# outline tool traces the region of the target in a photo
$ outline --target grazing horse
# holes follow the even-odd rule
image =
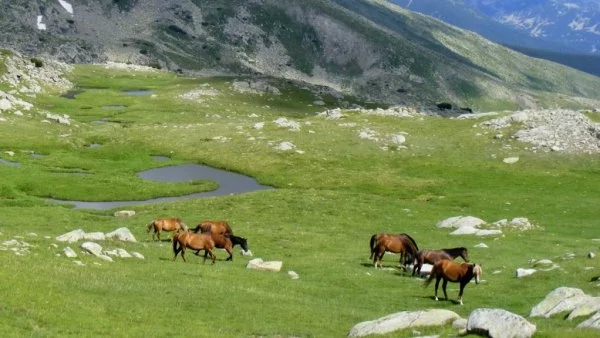
[[[232,261],[233,257],[232,250],[235,245],[239,245],[246,253],[248,250],[247,238],[245,238],[233,235],[229,236],[208,232],[210,233],[215,244],[215,248],[225,249],[230,256],[225,261]],[[206,259],[208,252],[205,252],[205,259]],[[195,253],[198,254],[200,250]]]
[[[436,279],[435,290],[435,300],[438,301],[437,293],[440,280],[443,279],[442,289],[444,293],[445,299],[448,299],[446,288],[448,281],[458,283],[460,283],[460,289],[458,299],[461,305],[463,305],[462,297],[464,288],[474,276],[477,285],[478,283],[479,285],[482,274],[482,270],[481,265],[477,264],[463,263],[457,263],[451,260],[443,259],[434,264],[429,278],[424,283],[424,287],[427,287],[434,278]]]
[[[174,262],[180,251],[182,259],[186,262],[185,256],[186,248],[189,248],[193,250],[197,250],[197,254],[200,250],[204,250],[211,256],[213,265],[215,263],[216,257],[212,251],[215,246],[215,242],[214,242],[210,233],[204,233],[198,234],[186,231],[187,232],[177,233],[173,236],[173,249],[174,255],[173,260]],[[204,263],[207,257],[206,253],[203,262]]]
[[[435,250],[428,250],[424,249],[417,252],[415,259],[415,263],[413,269],[413,276],[416,274],[420,274],[421,268],[424,263],[433,264],[442,259],[452,260],[459,256],[466,262],[468,262],[468,250],[464,247],[457,247],[459,248],[454,248]]]
[[[147,226],[147,233],[153,228],[154,232],[151,239],[160,241],[160,231],[174,231],[178,232],[181,230],[188,231],[188,226],[179,218],[160,218],[162,219],[157,219],[150,222]]]
[[[370,242],[371,254],[370,258],[373,258],[374,267],[382,266],[381,261],[386,251],[397,253],[400,253],[400,264],[404,267],[413,260],[418,251],[418,247],[413,238],[409,235],[404,233],[400,234],[387,234],[382,233],[378,234],[375,234],[371,237]]]
[[[191,229],[194,233],[198,233],[198,231],[203,232],[211,232],[219,234],[228,235],[230,236],[234,234],[228,222],[226,221],[211,221],[207,220],[203,221],[195,227]]]

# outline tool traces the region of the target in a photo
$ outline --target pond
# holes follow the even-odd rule
[[[137,96],[149,95],[153,93],[153,91],[145,89],[140,89],[138,90],[127,90],[122,92],[126,94],[128,95]]]
[[[18,162],[14,162],[3,159],[0,158],[0,163],[1,163],[12,166],[19,166],[22,165]]]
[[[177,201],[186,199],[210,197],[239,194],[253,191],[273,189],[273,187],[261,185],[254,178],[239,174],[198,164],[182,164],[184,165],[170,166],[152,169],[140,173],[137,175],[143,179],[162,182],[179,182],[193,180],[211,180],[216,182],[219,186],[216,190],[172,197],[163,197],[145,200],[133,201],[88,202],[82,201],[72,201],[49,199],[54,202],[73,205],[75,209],[90,209],[105,210],[130,205]]]

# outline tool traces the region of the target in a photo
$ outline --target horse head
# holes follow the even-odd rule
[[[481,279],[482,273],[482,269],[480,264],[473,264],[473,276],[474,274],[476,284],[479,284]]]
[[[248,252],[248,248],[247,239],[242,237],[232,235],[231,238],[233,246],[237,244],[240,245],[244,252]]]
[[[152,228],[154,224],[154,220],[150,221],[146,226],[147,228],[147,232],[151,232],[150,231]]]

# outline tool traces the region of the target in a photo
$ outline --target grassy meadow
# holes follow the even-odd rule
[[[347,112],[344,119],[328,120],[316,114],[339,105],[336,99],[282,82],[272,82],[282,94],[251,94],[232,91],[232,78],[181,78],[169,73],[111,70],[89,65],[76,67],[71,76],[79,91],[72,100],[54,92],[35,98],[36,109],[70,115],[71,125],[41,123],[42,115],[11,116],[0,124],[0,158],[20,163],[19,167],[0,163],[0,243],[14,239],[31,244],[27,253],[19,256],[9,249],[0,251],[0,336],[52,336],[345,337],[352,325],[400,311],[436,308],[449,309],[466,318],[476,308],[499,307],[524,316],[552,290],[560,286],[576,287],[598,297],[600,289],[591,279],[600,274],[598,259],[587,259],[587,252],[599,250],[598,207],[600,203],[600,157],[533,152],[511,138],[494,139],[496,132],[476,126],[480,121],[430,117],[398,118]],[[397,269],[398,256],[385,255],[383,269],[375,269],[369,259],[368,239],[376,232],[409,232],[421,248],[468,247],[472,261],[483,264],[483,284],[466,286],[463,307],[451,301],[433,301],[433,285],[423,289],[422,281]],[[228,219],[236,234],[247,238],[255,258],[284,261],[281,273],[245,269],[248,259],[235,248],[234,261],[225,263],[226,253],[218,250],[216,265],[202,264],[202,259],[188,253],[188,263],[170,261],[173,255],[170,241],[153,242],[144,225],[154,218],[180,216],[189,226],[205,219]],[[162,196],[176,196],[215,189],[214,181],[167,183],[144,181],[136,174],[146,169],[183,163],[200,163],[245,174],[277,189],[234,195],[156,204],[143,204],[108,210],[85,210],[48,202],[46,198],[92,201],[142,200]],[[122,248],[142,253],[146,259],[116,258],[112,264],[80,253],[79,244],[56,242],[55,237],[75,229],[108,232],[120,227],[130,228],[138,242],[100,241],[104,249]],[[529,231],[506,230],[500,237],[450,236],[448,229],[436,229],[436,223],[448,217],[469,215],[489,221],[526,217],[539,227]],[[570,322],[560,317],[531,319],[539,337],[590,337],[598,332],[574,328],[583,318]],[[552,258],[561,268],[520,279],[515,278],[516,268],[531,268],[531,259]],[[387,145],[385,135],[406,133],[406,149]],[[300,123],[300,131],[291,131],[272,122],[281,116]],[[423,334],[456,335],[451,326],[417,329]],[[74,248],[84,266],[77,265],[61,251],[67,246]],[[364,127],[377,133],[379,141],[362,139],[357,135]],[[293,143],[298,151],[281,151],[273,148],[285,140]],[[134,210],[137,215],[127,218],[113,217],[115,210]],[[151,90],[153,95],[131,96],[123,90]],[[177,97],[191,91],[203,92],[195,101]],[[457,284],[448,284],[449,297],[455,301],[458,291]],[[516,164],[503,164],[503,157],[519,156]],[[412,330],[386,335],[396,337],[413,336]],[[300,274],[296,281],[286,274],[290,270]],[[155,156],[168,156],[170,161],[154,161]],[[575,259],[562,259],[566,253],[575,253]],[[489,248],[473,247],[483,241]],[[348,104],[361,102],[344,97]],[[312,104],[319,98],[326,106]],[[262,130],[253,126],[264,121]]]

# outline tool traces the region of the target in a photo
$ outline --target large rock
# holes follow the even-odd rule
[[[600,329],[600,312],[597,312],[597,313],[585,321],[581,323],[576,327],[580,328],[587,328]]]
[[[569,320],[579,317],[584,316],[588,316],[592,314],[600,311],[600,297],[590,297],[578,304],[571,312],[567,318]]]
[[[62,242],[67,242],[71,243],[76,242],[81,239],[85,237],[85,232],[81,229],[77,229],[72,231],[56,237],[56,240]]]
[[[496,337],[509,338],[532,337],[536,330],[536,326],[527,321],[524,317],[502,309],[483,308],[472,311],[467,321],[467,332],[482,335],[486,335],[493,338]]]
[[[124,227],[117,229],[112,232],[104,234],[107,239],[113,239],[115,238],[122,241],[136,242],[135,238],[128,228]]]
[[[442,221],[438,222],[436,226],[439,228],[452,228],[471,227],[476,228],[487,223],[483,220],[472,216],[458,216],[456,217],[452,217]]]
[[[549,317],[548,313],[549,313],[562,302],[566,299],[574,297],[579,297],[584,296],[584,292],[581,289],[568,287],[559,287],[551,292],[538,304],[531,310],[530,315],[532,317],[540,316]]]
[[[264,261],[260,258],[257,258],[250,260],[247,265],[247,268],[254,269],[258,270],[273,271],[277,272],[281,270],[282,266],[282,261]]]
[[[449,322],[460,318],[458,314],[448,310],[438,309],[430,309],[432,310],[414,311],[405,311],[396,313],[371,321],[367,321],[359,323],[352,327],[348,335],[350,337],[361,337],[376,334],[384,334],[409,328],[428,326],[442,326]]]

